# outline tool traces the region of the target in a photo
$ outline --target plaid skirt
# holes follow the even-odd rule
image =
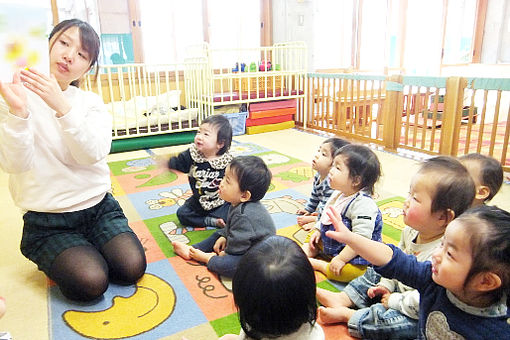
[[[92,246],[101,251],[102,247],[115,236],[125,232],[133,232],[129,226],[128,221],[116,199],[108,192],[100,203],[94,206],[83,210],[61,213],[49,213],[29,211],[23,215],[24,224],[20,250],[23,255],[36,264],[40,270],[48,275],[51,266],[56,257],[66,249],[79,246]]]

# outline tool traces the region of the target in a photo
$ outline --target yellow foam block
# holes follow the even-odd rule
[[[283,122],[279,123],[263,125],[246,127],[246,132],[248,135],[253,134],[280,130],[292,128],[296,125],[294,121],[286,121],[288,122]]]

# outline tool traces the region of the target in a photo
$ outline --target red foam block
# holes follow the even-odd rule
[[[279,123],[293,120],[293,115],[287,115],[283,116],[278,116],[270,117],[255,119],[247,119],[246,122],[246,126],[257,126],[271,124]]]

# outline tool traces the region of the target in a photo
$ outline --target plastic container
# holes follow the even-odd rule
[[[246,121],[248,114],[248,112],[239,112],[237,113],[229,113],[223,114],[229,121],[232,127],[232,131],[234,136],[242,135],[245,134],[246,128]]]

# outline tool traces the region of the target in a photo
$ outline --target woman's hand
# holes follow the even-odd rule
[[[9,111],[14,115],[21,118],[27,118],[29,114],[27,109],[26,100],[26,95],[25,90],[22,85],[19,72],[15,72],[13,76],[13,83],[2,83],[0,80],[0,95],[2,96],[9,107]]]
[[[55,111],[57,117],[61,117],[70,112],[71,106],[64,96],[61,88],[53,74],[49,77],[38,72],[37,70],[31,68],[27,70],[21,70],[20,78],[26,88],[38,95],[49,107]]]

